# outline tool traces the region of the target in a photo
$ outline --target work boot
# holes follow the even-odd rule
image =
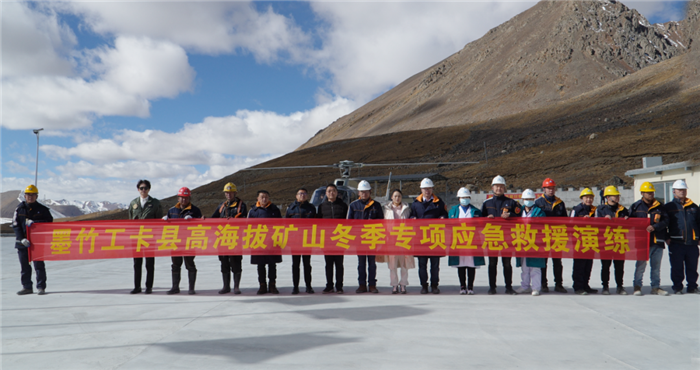
[[[369,290],[367,290],[367,286],[365,285],[360,285],[358,289],[357,288],[356,293],[365,293]]]
[[[195,293],[195,284],[197,273],[196,269],[195,271],[188,271],[189,288],[188,293],[190,295],[194,295]]]
[[[379,293],[378,288],[377,290],[376,286],[369,286],[369,292],[374,293]]]
[[[260,282],[260,286],[258,291],[257,292],[258,295],[266,294],[268,292],[267,289],[267,284],[264,282]]]
[[[700,288],[696,288],[692,290],[688,290],[687,292],[689,293],[700,294]]]
[[[269,283],[269,292],[273,294],[279,294],[279,292],[277,288],[276,287],[276,282],[273,280],[272,279]]]
[[[555,292],[562,293],[568,293],[568,291],[562,286],[564,285],[556,285],[555,288]]]
[[[33,294],[33,291],[30,287],[29,289],[25,288],[17,292],[17,295],[22,295]]]
[[[322,293],[325,294],[333,293],[334,291],[334,290],[333,286],[328,286],[324,289],[323,289]]]
[[[633,295],[636,296],[643,296],[640,286],[634,286],[634,291]]]
[[[41,288],[39,288],[38,291],[38,295],[46,295],[47,293],[46,294],[45,289]]]
[[[305,290],[306,293],[309,294],[313,294],[315,293],[314,289],[310,286],[307,286]]]
[[[170,295],[172,294],[176,294],[180,293],[179,285],[181,278],[180,272],[173,272],[172,275],[172,286],[171,290],[170,290],[166,293]]]
[[[602,290],[602,295],[610,295],[609,287],[605,286],[604,286]]]
[[[142,289],[139,287],[134,288],[131,292],[130,290],[130,294],[137,294],[142,292]]]
[[[336,293],[339,294],[344,294],[344,292],[342,288],[336,288]]]
[[[231,275],[229,271],[225,272],[222,272],[223,285],[222,289],[218,291],[218,294],[225,294],[230,292],[231,290],[230,285]]]
[[[652,288],[651,293],[652,295],[656,295],[667,296],[670,294],[668,292],[660,288]]]
[[[585,290],[581,289],[579,290],[575,290],[575,294],[580,295],[586,295],[590,294]]]
[[[598,290],[590,288],[590,287],[586,288],[585,287],[585,291],[589,294],[597,294],[598,292]]]
[[[541,292],[542,293],[549,293],[550,291],[548,287],[548,285],[547,287],[546,285],[542,287]]]
[[[428,292],[428,284],[426,283],[427,284],[422,284],[422,288],[420,292],[420,294],[428,294],[429,290]]]
[[[497,292],[496,288],[492,287],[488,290],[488,294],[490,295],[494,295],[498,293]]]
[[[233,293],[236,294],[241,294],[240,286],[241,274],[242,273],[235,273],[233,274],[234,284]]]
[[[299,288],[297,287],[293,287],[292,293],[290,294],[295,295],[299,294]]]
[[[433,285],[435,286],[431,286],[431,288],[430,292],[433,294],[439,294],[440,292],[440,290],[437,285]]]
[[[618,288],[617,286],[617,291],[616,291],[618,295],[627,295],[627,293],[625,289],[621,286],[619,286]]]
[[[514,290],[513,291],[512,287],[507,287],[505,291],[506,294],[515,295],[519,294]]]
[[[152,289],[151,287],[147,287],[145,291],[145,294],[150,294],[152,293]]]

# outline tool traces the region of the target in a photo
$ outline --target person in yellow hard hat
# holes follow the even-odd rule
[[[643,198],[634,203],[630,208],[630,217],[649,219],[649,225],[645,230],[650,233],[649,254],[649,262],[651,269],[651,294],[665,296],[670,294],[660,287],[660,267],[665,247],[664,243],[668,236],[667,228],[668,224],[668,214],[663,205],[655,199],[655,187],[649,182],[644,182],[639,189]],[[634,296],[642,296],[641,286],[642,288],[643,277],[647,264],[647,260],[641,260],[636,262],[633,285],[634,287]]]
[[[234,183],[230,182],[225,185],[223,190],[226,200],[220,204],[214,212],[211,218],[247,218],[247,206],[241,199],[237,197],[237,188]],[[221,270],[223,281],[223,288],[217,293],[224,294],[231,292],[230,281],[231,283],[231,273],[233,273],[234,288],[233,289],[234,294],[241,294],[240,287],[240,283],[242,272],[242,255],[220,255],[219,259],[221,263]]]
[[[607,186],[604,191],[605,203],[596,210],[596,217],[603,217],[608,219],[619,218],[629,219],[629,213],[628,209],[619,204],[620,197],[620,193],[615,186]],[[617,286],[617,294],[624,295],[628,295],[623,286],[624,264],[625,260],[601,260],[602,265],[601,276],[603,288],[602,295],[610,295],[609,288],[610,266],[614,263],[615,274],[615,278]]]
[[[48,207],[41,204],[37,201],[38,197],[38,188],[34,185],[30,185],[25,188],[24,195],[25,200],[18,205],[13,215],[12,224],[16,237],[15,247],[18,252],[21,269],[21,281],[23,289],[17,292],[18,295],[33,294],[31,275],[32,275],[32,269],[29,263],[29,253],[28,248],[32,245],[27,238],[27,231],[34,222],[52,222],[53,218]],[[46,273],[44,261],[33,261],[36,272],[38,295],[44,295],[46,286]]]
[[[579,258],[573,260],[573,272],[572,274],[574,293],[581,295],[595,294],[599,291],[590,288],[589,282],[593,264],[593,259],[577,259]],[[595,195],[590,188],[586,188],[581,191],[580,195],[581,203],[574,207],[570,215],[572,217],[582,217],[586,218],[595,216],[596,208],[593,204]]]

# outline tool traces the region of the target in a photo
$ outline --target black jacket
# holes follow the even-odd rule
[[[534,201],[536,206],[544,211],[546,217],[567,217],[567,213],[565,204],[562,200],[557,197],[553,197],[553,199],[549,199],[544,195]]]
[[[604,217],[609,215],[613,218],[623,218],[630,215],[628,209],[623,206],[619,204],[614,208],[606,203],[597,208],[596,213],[596,217]]]
[[[31,220],[34,222],[54,222],[49,208],[38,202],[36,202],[29,204],[23,201],[17,207],[14,213],[12,223],[16,238],[15,248],[27,248],[22,244],[20,243],[22,239],[25,239],[27,234],[26,229],[26,221]]]
[[[522,208],[518,202],[512,199],[505,196],[504,194],[500,196],[487,199],[482,205],[481,212],[483,217],[487,217],[492,214],[495,217],[501,217],[504,208],[509,212],[510,216],[520,216]]]
[[[445,203],[434,194],[433,195],[433,200],[428,202],[423,202],[423,196],[421,193],[411,205],[411,210],[409,218],[424,219],[429,219],[448,218],[449,216]]]
[[[327,219],[343,219],[347,218],[348,212],[348,205],[339,198],[336,198],[335,202],[331,202],[326,199],[319,205],[317,215],[318,218]]]
[[[183,218],[187,216],[191,216],[193,218],[201,218],[202,214],[199,208],[191,204],[186,207],[183,210],[178,202],[176,205],[169,209],[167,214],[168,218],[172,219]]]
[[[281,213],[278,207],[274,203],[269,203],[267,207],[261,207],[258,202],[257,204],[250,210],[248,214],[248,218],[282,218]],[[282,255],[251,255],[251,264],[265,264],[282,263]]]
[[[676,197],[673,201],[666,203],[664,207],[668,214],[669,218],[668,228],[671,240],[688,245],[697,245],[700,237],[700,211],[697,205],[687,198],[683,205]]]
[[[285,218],[316,218],[316,209],[313,204],[308,202],[300,203],[297,200],[288,207],[286,211]]]
[[[360,199],[356,200],[350,204],[349,211],[347,215],[347,219],[384,219],[384,215],[382,207],[380,203],[370,198],[368,201],[364,202]]]
[[[236,196],[231,202],[225,201],[220,204],[214,212],[211,218],[247,218],[247,205],[238,198]]]
[[[650,246],[654,244],[664,249],[664,242],[668,237],[667,227],[668,225],[668,214],[662,204],[655,200],[651,206],[647,205],[643,200],[639,200],[630,207],[630,217],[639,218],[649,218],[649,224],[654,227],[655,231],[650,236]]]
[[[597,207],[593,206],[594,205],[589,206],[585,206],[582,202],[574,207],[571,213],[571,217],[583,217],[587,215],[590,217],[595,217],[595,215]]]

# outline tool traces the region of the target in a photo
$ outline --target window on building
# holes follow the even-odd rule
[[[672,186],[675,181],[656,182],[652,182],[655,188],[655,197],[660,203],[664,204],[668,202],[673,199],[673,193]]]

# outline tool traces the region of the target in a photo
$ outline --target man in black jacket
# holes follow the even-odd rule
[[[330,183],[326,188],[326,195],[324,201],[319,205],[318,210],[317,217],[324,219],[346,219],[348,212],[348,206],[342,199],[338,198],[338,191],[336,185]],[[323,290],[323,294],[333,293],[333,275],[334,265],[336,272],[336,282],[335,289],[338,294],[343,294],[343,289],[344,267],[343,265],[344,255],[325,255],[325,267],[327,284],[325,289]]]
[[[643,182],[640,188],[642,199],[634,203],[630,208],[630,217],[635,218],[645,218],[649,219],[649,225],[645,230],[650,233],[649,254],[649,262],[651,270],[651,294],[665,296],[669,293],[660,288],[660,267],[665,247],[664,243],[668,235],[667,229],[668,221],[668,215],[663,205],[655,199],[655,187],[649,182]],[[647,260],[640,260],[636,262],[634,277],[634,295],[639,296],[643,295],[641,289],[643,281],[643,277],[647,264]]]
[[[596,217],[603,217],[608,219],[619,218],[629,219],[629,213],[628,209],[619,204],[620,194],[615,186],[607,186],[604,190],[605,204],[597,208],[596,213]],[[601,274],[601,278],[603,287],[602,292],[603,295],[610,295],[609,288],[610,266],[614,263],[615,277],[617,288],[617,294],[624,295],[628,295],[623,286],[624,264],[625,260],[601,260],[602,267]]]
[[[230,182],[224,186],[224,193],[227,201],[222,202],[213,213],[212,218],[247,218],[247,206],[241,199],[237,197],[237,188],[234,183]],[[219,259],[221,263],[221,268],[223,283],[223,288],[217,293],[224,294],[231,292],[230,282],[231,280],[231,273],[233,272],[234,287],[233,290],[234,294],[241,294],[240,287],[240,283],[242,272],[242,255],[220,255]]]
[[[499,175],[492,180],[492,189],[494,196],[483,203],[481,211],[483,217],[492,218],[499,217],[506,219],[513,217],[520,217],[521,213],[521,208],[519,203],[512,199],[505,196],[506,183],[504,178]],[[511,257],[501,257],[503,272],[506,288],[506,294],[516,295],[517,293],[512,288],[512,270]],[[488,267],[490,288],[487,294],[496,294],[497,268],[498,257],[489,257]]]
[[[669,258],[671,266],[671,276],[674,294],[682,294],[683,283],[684,277],[687,284],[687,292],[700,294],[700,290],[697,283],[698,279],[698,267],[700,236],[700,208],[691,200],[687,196],[687,185],[684,180],[676,180],[672,186],[674,199],[664,205],[669,217],[669,222],[668,226],[669,238],[666,242],[669,246]]]
[[[316,207],[308,202],[308,191],[304,188],[297,189],[296,197],[296,201],[287,208],[285,218],[316,218]],[[312,269],[311,264],[311,255],[293,255],[292,258],[293,287],[292,294],[299,294],[300,266],[301,261],[303,258],[304,270],[304,278],[306,287],[305,292],[312,295],[314,291],[311,285],[312,277],[311,273]]]
[[[38,196],[38,191],[37,187],[33,185],[29,185],[25,190],[25,200],[18,205],[13,216],[12,224],[16,237],[15,249],[17,249],[21,268],[21,281],[23,289],[17,292],[18,295],[33,294],[31,277],[32,273],[32,269],[29,263],[28,249],[30,246],[30,242],[27,238],[27,229],[35,222],[52,222],[53,218],[50,212],[49,208],[37,202]],[[33,261],[36,272],[38,295],[44,295],[46,286],[46,274],[44,261]]]
[[[552,179],[546,178],[542,185],[544,192],[543,196],[536,200],[535,205],[544,211],[546,217],[567,217],[567,213],[565,204],[560,198],[556,197],[556,184]],[[567,291],[563,285],[563,270],[561,258],[552,258],[553,273],[555,281],[555,291],[561,293],[567,293]],[[541,280],[543,294],[549,292],[547,277],[547,259],[545,259],[545,267],[541,270],[542,275]]]

